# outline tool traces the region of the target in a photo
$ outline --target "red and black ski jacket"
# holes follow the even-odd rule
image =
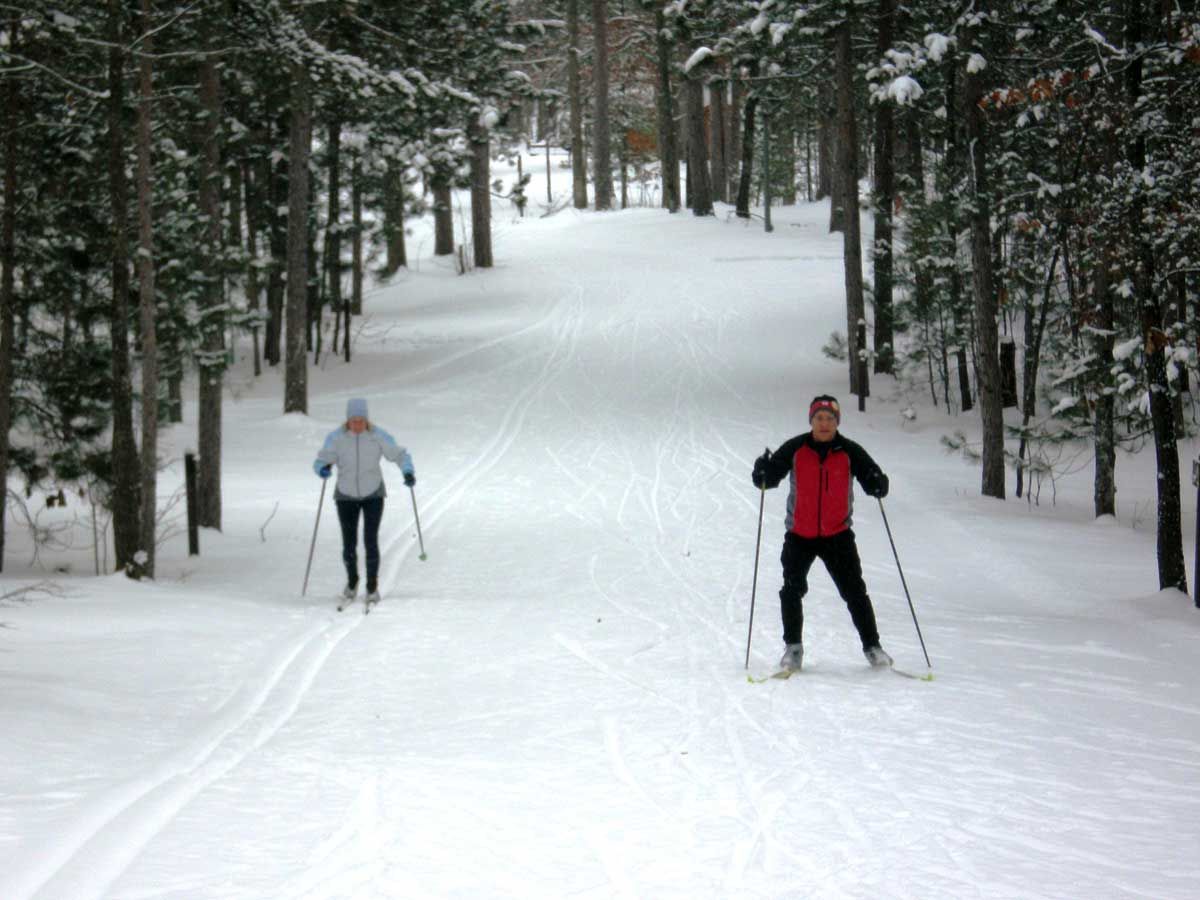
[[[829,537],[851,528],[853,505],[852,476],[867,490],[882,476],[882,470],[862,447],[839,433],[828,443],[818,443],[809,432],[787,440],[771,457],[767,464],[764,479],[756,483],[758,487],[774,488],[788,475],[790,484],[785,523],[789,531],[803,538]]]

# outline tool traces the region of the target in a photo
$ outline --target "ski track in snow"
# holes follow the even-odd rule
[[[910,541],[954,547],[955,564],[905,567],[938,679],[919,683],[865,668],[843,605],[818,565],[806,604],[807,670],[788,680],[748,685],[743,669],[757,495],[746,477],[754,455],[796,432],[794,410],[762,422],[764,407],[797,402],[792,388],[740,379],[724,352],[743,322],[736,298],[744,266],[679,270],[677,288],[691,302],[660,308],[653,279],[635,268],[588,271],[582,259],[577,270],[553,258],[534,276],[548,305],[535,319],[370,386],[376,393],[433,374],[470,379],[481,424],[454,469],[420,465],[422,530],[430,557],[466,546],[448,583],[409,590],[416,525],[407,515],[385,520],[381,579],[386,601],[370,617],[316,608],[268,654],[186,743],[134,779],[92,796],[4,890],[6,897],[94,900],[116,885],[122,898],[215,896],[300,898],[422,896],[1054,898],[1086,896],[1164,896],[1143,888],[1148,870],[1161,869],[1160,889],[1199,877],[1158,845],[1162,809],[1176,825],[1200,808],[1200,705],[1152,696],[1126,669],[1152,661],[1118,648],[1057,639],[1057,617],[1028,598],[1084,599],[1069,578],[1021,567],[1019,551],[967,541],[975,509],[948,506],[927,517],[896,476],[889,511],[902,558]],[[257,838],[254,817],[211,795],[223,780],[246,790],[277,761],[255,758],[269,743],[299,787],[276,802],[303,814],[311,797],[334,797],[278,857],[267,838],[220,874],[172,873],[169,852],[146,852],[157,841],[169,848],[190,841],[183,811],[228,813],[231,833]],[[526,570],[463,572],[465,566],[513,564],[469,511],[496,501],[506,476],[537,474],[528,504],[501,524],[546,514],[532,533],[551,545],[556,531],[578,527],[586,536],[540,585],[522,584]],[[873,502],[857,507],[865,570],[888,647],[914,671],[921,654]],[[781,491],[768,494],[750,672],[771,671],[777,654]],[[1008,598],[1017,614],[969,630],[976,595]],[[713,262],[826,262],[834,257],[738,254]],[[1147,715],[1178,721],[1179,733],[1141,732]],[[340,769],[339,740],[355,749]]]
[[[135,857],[205,787],[223,777],[274,736],[295,711],[337,644],[353,629],[357,617],[335,620],[319,612],[295,634],[285,639],[184,747],[155,763],[144,776],[106,790],[86,804],[64,833],[57,836],[52,846],[30,854],[39,862],[6,888],[9,898],[42,897],[52,900],[101,898]]]

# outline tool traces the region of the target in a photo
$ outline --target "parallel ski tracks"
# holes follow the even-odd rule
[[[360,617],[334,618],[322,611],[281,642],[207,723],[181,746],[150,765],[143,775],[113,786],[92,797],[65,830],[57,832],[47,846],[30,848],[31,867],[14,878],[10,872],[5,895],[9,898],[101,898],[145,848],[204,789],[233,770],[251,754],[271,740],[296,712],[333,650],[360,621]]]

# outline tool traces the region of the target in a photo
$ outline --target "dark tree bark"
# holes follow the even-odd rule
[[[305,342],[308,321],[309,159],[311,151],[312,117],[308,73],[301,63],[291,63],[289,72],[292,94],[289,145],[287,254],[287,293],[285,383],[284,412],[307,413],[307,362]]]
[[[283,340],[285,301],[285,278],[288,242],[287,221],[278,211],[288,203],[287,176],[288,162],[283,158],[274,163],[268,158],[263,160],[264,180],[268,201],[265,208],[270,255],[270,264],[267,271],[267,299],[268,317],[264,351],[268,364],[276,367],[283,359]]]
[[[141,518],[140,549],[144,556],[138,569],[142,576],[153,578],[155,574],[157,505],[158,365],[153,227],[152,117],[153,111],[152,0],[141,0],[142,40],[139,50],[138,80],[137,163],[136,174],[138,205],[139,243],[137,262],[142,350],[141,455]]]
[[[893,247],[893,212],[895,200],[895,125],[892,105],[888,102],[875,103],[874,138],[874,224],[873,275],[875,372],[890,373],[894,372]],[[879,0],[876,55],[881,61],[892,46],[893,40],[896,0]]]
[[[727,83],[723,80],[717,80],[709,84],[710,102],[710,116],[708,134],[711,151],[711,178],[713,199],[722,202],[727,202],[728,175],[725,124]]]
[[[351,310],[348,297],[344,298],[342,290],[341,167],[341,120],[334,114],[328,126],[328,184],[326,236],[324,258],[327,280],[328,302],[335,315],[340,317],[344,325],[342,354],[346,362],[351,362],[350,325]],[[334,353],[338,352],[335,341]]]
[[[1157,472],[1157,549],[1160,589],[1174,588],[1187,593],[1187,578],[1182,546],[1180,470],[1175,417],[1167,371],[1166,352],[1169,342],[1165,333],[1163,304],[1156,287],[1156,262],[1152,236],[1144,225],[1145,199],[1139,187],[1133,192],[1129,206],[1128,234],[1132,236],[1135,251],[1133,278],[1135,296],[1139,299],[1141,325],[1145,346],[1145,361],[1155,445]],[[1145,38],[1145,22],[1152,12],[1141,0],[1129,0],[1126,11],[1125,46],[1132,52]],[[1146,139],[1142,124],[1135,121],[1128,126],[1132,129],[1126,148],[1127,159],[1133,174],[1145,170],[1147,158]],[[1142,56],[1134,55],[1125,70],[1126,102],[1132,110],[1139,106],[1144,75]]]
[[[579,0],[567,0],[568,46],[567,58],[568,68],[568,95],[570,126],[570,154],[573,184],[573,204],[576,209],[586,209],[588,204],[587,189],[587,159],[583,125],[583,105],[579,58]]]
[[[361,315],[363,307],[364,267],[362,169],[360,153],[356,150],[352,156],[351,179],[352,233],[352,269],[350,310],[353,315]],[[401,208],[401,217],[398,223],[399,237],[399,246],[403,252],[404,241],[403,206]],[[389,245],[389,260],[391,257],[391,249]]]
[[[16,254],[15,250],[17,183],[17,155],[19,151],[17,129],[19,97],[16,78],[10,77],[5,80],[3,123],[4,139],[3,212],[0,218],[0,572],[3,571],[5,555],[5,516],[7,504],[7,483],[10,464],[9,437],[12,421],[12,408],[15,307],[15,276]],[[5,25],[10,49],[15,51],[19,42],[19,19],[14,14]]]
[[[258,207],[258,187],[254,167],[248,159],[241,162],[246,226],[246,249],[248,260],[246,275],[246,290],[248,309],[256,315],[261,309],[262,289],[258,256],[258,233],[260,229]],[[253,363],[254,376],[261,377],[262,367],[260,340],[260,327],[256,319],[251,328]]]
[[[470,164],[471,180],[471,197],[473,253],[474,265],[479,268],[489,268],[494,266],[491,229],[490,141],[488,129],[479,120],[477,114],[470,117],[467,130],[472,152]]]
[[[198,521],[201,526],[220,530],[222,522],[221,469],[223,375],[225,363],[222,258],[222,222],[220,124],[222,116],[215,24],[210,24],[207,37],[209,53],[205,55],[200,68],[200,103],[206,114],[199,164],[199,208],[205,220],[204,237],[208,269],[205,273],[202,306],[204,310],[199,368],[198,445]]]
[[[108,10],[109,68],[108,76],[109,186],[112,211],[112,301],[111,305],[112,379],[112,501],[115,563],[118,570],[125,571],[135,564],[140,535],[140,467],[133,426],[131,365],[128,333],[130,281],[129,241],[127,223],[129,190],[124,157],[126,138],[123,130],[125,55],[122,21],[124,4],[117,0],[109,0]]]
[[[679,211],[681,203],[680,194],[679,152],[670,71],[672,47],[665,34],[666,23],[662,5],[657,5],[655,13],[656,54],[658,73],[656,104],[659,148],[662,171],[662,206],[673,213]]]
[[[726,143],[728,159],[727,164],[728,183],[726,189],[726,195],[732,203],[736,198],[739,183],[742,107],[744,88],[738,76],[738,65],[731,66],[730,103],[727,119],[727,132]]]
[[[714,215],[711,180],[708,165],[708,158],[704,119],[704,82],[708,67],[705,63],[693,67],[686,80],[688,122],[689,120],[687,178],[693,213],[697,216]]]
[[[985,89],[982,72],[968,72],[963,90],[963,111],[969,166],[971,256],[975,320],[975,355],[982,429],[982,495],[1001,499],[1005,497],[1004,428],[999,357],[998,306],[993,277],[991,215],[984,115],[979,103]]]
[[[835,34],[835,68],[837,83],[838,135],[838,179],[845,202],[843,241],[850,379],[850,391],[862,398],[869,396],[869,375],[866,363],[864,290],[862,268],[861,225],[858,205],[857,160],[858,136],[854,101],[853,68],[854,64],[851,54],[851,24],[847,21],[838,27]]]
[[[451,186],[449,176],[444,174],[435,174],[431,180],[431,187],[434,203],[435,244],[434,253],[438,256],[452,255],[454,251],[454,242]]]
[[[611,140],[611,126],[609,108],[609,65],[607,0],[592,0],[593,37],[594,43],[593,68],[593,145],[595,209],[601,211],[612,209],[613,193],[610,144]]]
[[[394,275],[401,267],[407,267],[405,231],[405,189],[403,180],[404,174],[400,166],[389,163],[385,176],[384,188],[385,204],[386,260],[384,274],[388,276]],[[355,314],[361,314],[361,297],[357,308],[351,308]],[[359,216],[361,221],[361,190],[359,190]],[[361,240],[359,244],[361,254]]]
[[[833,195],[835,182],[834,173],[835,166],[836,122],[836,108],[833,89],[826,79],[818,86],[817,149],[817,182],[816,199],[820,200]]]
[[[1115,493],[1116,441],[1115,437],[1116,399],[1113,393],[1101,391],[1095,401],[1093,424],[1093,438],[1095,459],[1094,476],[1094,514],[1098,516],[1116,516]],[[1095,327],[1092,342],[1099,369],[1109,373],[1114,365],[1115,333],[1115,305],[1109,282],[1108,267],[1110,263],[1107,247],[1103,247],[1093,271],[1093,308],[1095,316]]]
[[[757,94],[752,90],[747,93],[743,111],[740,171],[739,186],[736,204],[736,215],[741,218],[750,218],[750,201],[754,152],[755,124],[758,102]],[[748,60],[746,64],[748,75],[753,78],[758,72],[757,60]]]

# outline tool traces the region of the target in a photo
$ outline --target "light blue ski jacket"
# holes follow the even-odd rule
[[[386,488],[383,479],[380,462],[385,458],[397,464],[405,474],[415,474],[411,456],[405,448],[398,445],[390,434],[373,424],[357,436],[343,425],[329,433],[312,466],[317,475],[326,464],[336,466],[337,474],[335,500],[360,500],[386,496]]]

